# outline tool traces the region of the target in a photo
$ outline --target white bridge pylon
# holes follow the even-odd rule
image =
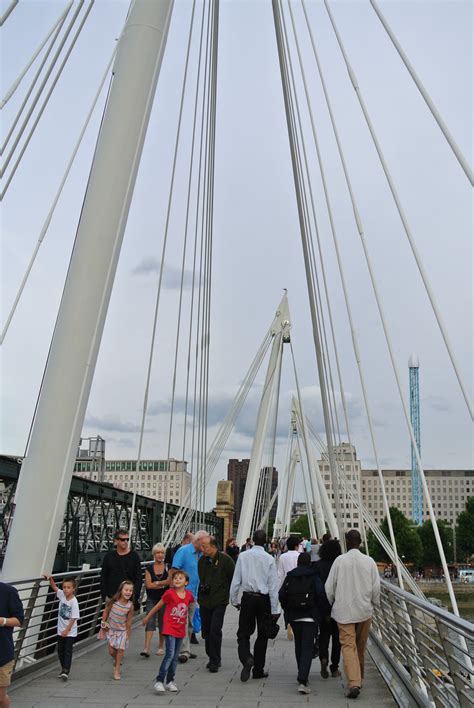
[[[311,535],[321,537],[325,532],[327,527],[334,537],[338,537],[338,529],[330,501],[317,463],[311,447],[308,443],[308,434],[300,396],[298,390],[298,398],[293,396],[291,422],[292,430],[291,447],[287,468],[260,522],[263,526],[277,495],[278,505],[274,534],[281,535],[288,533],[291,519],[291,506],[293,501],[297,464],[300,463],[306,498]],[[280,376],[284,344],[290,342],[291,322],[287,295],[285,291],[271,328],[273,342],[257,419],[256,431],[251,453],[237,535],[237,544],[242,545],[255,529],[252,524],[259,521],[255,514],[265,441],[268,430],[272,400],[278,400],[280,389]],[[306,463],[307,477],[305,473],[305,459]]]

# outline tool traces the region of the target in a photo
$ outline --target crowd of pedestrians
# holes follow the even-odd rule
[[[319,657],[321,678],[338,677],[341,652],[347,685],[346,697],[356,699],[361,691],[364,675],[364,655],[374,607],[379,603],[380,583],[376,562],[359,550],[361,539],[359,531],[352,529],[345,536],[346,553],[342,552],[341,543],[326,534],[320,541],[293,536],[268,542],[264,530],[257,530],[240,548],[233,537],[227,540],[224,551],[220,549],[216,540],[205,531],[185,535],[180,546],[167,550],[159,542],[152,548],[153,560],[145,569],[146,602],[143,623],[145,629],[143,659],[150,659],[154,634],[158,628],[159,640],[156,654],[163,656],[154,684],[157,694],[178,691],[176,675],[178,664],[197,658],[191,649],[198,616],[210,673],[217,673],[221,667],[222,627],[229,602],[238,610],[237,653],[241,666],[240,681],[265,679],[268,675],[265,667],[268,641],[276,637],[282,612],[289,640],[294,641],[298,692],[308,694],[313,659]],[[140,607],[142,580],[140,557],[131,549],[128,531],[119,528],[115,535],[115,548],[104,556],[101,575],[101,591],[104,604],[99,639],[106,640],[113,663],[113,679],[121,680],[121,668],[131,635],[134,612]],[[58,599],[57,646],[61,680],[68,680],[71,668],[74,641],[77,636],[80,613],[75,580],[68,578],[58,587],[51,576],[45,576]],[[0,582],[0,708],[9,707],[7,691],[13,667],[13,647],[12,630],[23,622],[23,609],[15,589]]]

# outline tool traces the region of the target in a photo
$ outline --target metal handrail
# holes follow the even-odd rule
[[[474,675],[471,658],[474,645],[474,624],[405,591],[381,579],[381,601],[373,616],[371,639],[391,669],[391,682],[395,673],[401,686],[407,687],[415,702],[421,706],[443,706],[455,708],[474,705]],[[17,588],[25,608],[25,623],[14,632],[15,648],[14,678],[55,660],[54,649],[56,642],[57,599],[43,578],[28,578],[13,583]],[[83,645],[93,640],[99,629],[102,603],[99,567],[53,575],[57,583],[65,578],[76,577],[78,581],[77,595],[81,611],[77,643]],[[142,563],[142,572],[149,563]]]
[[[25,609],[25,619],[23,625],[14,631],[14,649],[15,653],[14,678],[55,660],[54,651],[56,645],[57,599],[48,582],[42,577],[26,578],[11,583],[17,588]],[[79,646],[91,641],[99,631],[101,613],[103,602],[101,595],[101,568],[92,568],[53,574],[53,578],[58,585],[65,579],[75,577],[78,583],[76,594],[80,605],[81,616],[78,626],[78,634],[76,642]],[[141,563],[143,574],[145,568],[151,561]]]
[[[418,705],[455,707],[474,706],[474,673],[472,662],[474,643],[474,624],[403,590],[382,579],[380,606],[375,610],[372,626],[371,637],[403,684],[407,687]]]

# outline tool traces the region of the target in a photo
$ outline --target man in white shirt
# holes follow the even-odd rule
[[[248,681],[253,666],[253,679],[265,678],[268,674],[264,671],[268,638],[265,633],[264,626],[270,615],[279,617],[279,608],[277,574],[274,558],[265,551],[266,535],[263,530],[256,530],[253,536],[254,546],[238,557],[230,589],[230,598],[231,604],[240,609],[239,624],[237,635],[239,658],[243,666],[241,673],[241,681]],[[253,655],[250,650],[250,637],[254,633],[256,625],[258,629]]]
[[[299,538],[295,536],[290,536],[287,541],[287,551],[281,554],[278,563],[278,588],[280,589],[286,577],[287,573],[297,567],[299,554],[299,550],[296,550],[299,545]]]
[[[346,535],[347,552],[335,559],[325,585],[325,589],[328,600],[333,605],[331,615],[338,623],[340,640],[343,657],[344,669],[348,684],[347,697],[356,699],[359,695],[364,674],[364,655],[372,618],[374,606],[379,605],[380,595],[380,580],[377,567],[373,559],[360,552],[361,537],[359,532],[353,528]]]

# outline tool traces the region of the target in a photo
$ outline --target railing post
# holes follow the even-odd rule
[[[24,641],[27,635],[30,620],[33,615],[38,597],[41,580],[36,580],[33,585],[24,614],[24,621],[22,626],[15,641],[14,658],[14,663],[13,670],[15,670],[16,665],[20,656]],[[22,594],[20,590],[20,596]]]
[[[459,700],[459,705],[463,707],[468,706],[472,707],[472,702],[465,696],[464,691],[465,687],[471,688],[474,677],[469,671],[469,667],[465,668],[469,673],[464,680],[458,675],[460,664],[464,666],[463,662],[459,662],[452,653],[456,651],[455,642],[455,637],[449,636],[450,628],[435,618],[437,628],[443,647],[446,661],[449,667],[451,678]],[[457,650],[469,663],[469,656],[467,656],[460,645]]]

